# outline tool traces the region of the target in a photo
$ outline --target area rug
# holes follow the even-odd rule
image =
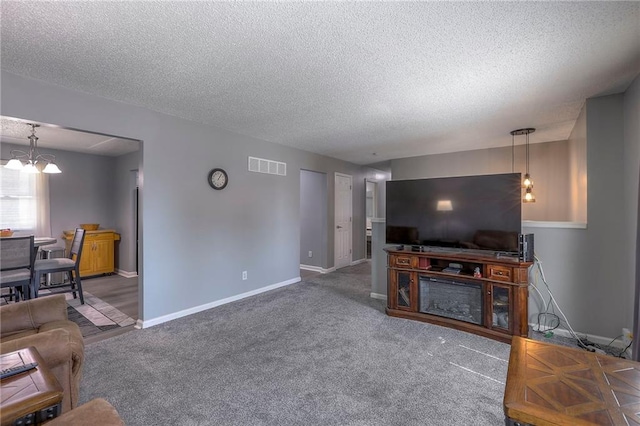
[[[68,317],[80,327],[83,337],[86,337],[122,327],[130,326],[135,324],[135,320],[120,311],[114,307],[88,292],[83,292],[85,304],[81,304],[79,299],[74,299],[72,293],[66,293]]]

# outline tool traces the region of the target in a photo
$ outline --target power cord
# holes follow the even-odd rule
[[[617,353],[612,350],[611,346],[615,341],[624,335],[616,336],[608,345],[602,346],[590,341],[585,337],[579,337],[572,328],[566,316],[557,302],[546,280],[540,259],[534,255],[534,263],[539,273],[540,278],[544,284],[549,295],[549,301],[545,303],[545,298],[537,287],[532,281],[528,284],[538,293],[545,308],[545,311],[538,314],[538,320],[537,329],[533,331],[544,333],[545,337],[552,337],[555,329],[559,327],[562,321],[560,317],[555,313],[554,304],[564,319],[564,322],[567,326],[570,333],[576,341],[578,346],[588,351],[611,355],[616,357],[623,358],[627,350],[631,347],[633,340],[623,349]],[[557,322],[552,326],[547,324],[547,316]],[[545,329],[541,330],[541,317],[545,318]],[[551,308],[552,312],[548,312]]]
[[[534,253],[534,263],[539,273],[540,278],[545,286],[550,298],[546,308],[545,315],[549,314],[549,307],[553,308],[554,304],[564,320],[564,322],[567,326],[570,333],[576,341],[578,346],[591,352],[596,352],[596,348],[585,339],[581,339],[573,329],[564,313],[557,302],[546,280],[540,259]],[[560,317],[554,313],[554,314],[558,319],[558,327],[560,322]]]

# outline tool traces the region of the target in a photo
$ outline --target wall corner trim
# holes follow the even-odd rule
[[[125,278],[130,278],[137,277],[139,273],[127,271],[116,269],[115,271],[117,275],[121,276]]]
[[[371,298],[381,300],[387,300],[387,295],[378,293],[371,292],[370,295]]]
[[[336,270],[335,267],[330,268],[326,269],[321,267],[309,265],[300,264],[300,269],[314,272],[318,272],[324,274],[332,272]]]

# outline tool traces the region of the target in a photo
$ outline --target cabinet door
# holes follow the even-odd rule
[[[94,242],[93,257],[93,274],[97,274],[112,273],[114,270],[114,242],[112,237],[109,239],[99,239]]]
[[[512,290],[511,286],[495,284],[491,284],[488,291],[489,301],[489,310],[491,314],[490,321],[490,328],[494,329],[503,330],[509,332],[512,330],[512,325],[513,319],[511,318],[512,312]]]
[[[79,268],[80,274],[81,277],[90,276],[93,270],[93,249],[94,243],[93,239],[86,235],[85,238],[82,250]]]
[[[406,310],[415,312],[417,308],[417,295],[416,282],[415,278],[416,274],[412,272],[392,269],[390,272],[390,281],[391,285],[389,289],[390,293],[389,305],[393,309]]]

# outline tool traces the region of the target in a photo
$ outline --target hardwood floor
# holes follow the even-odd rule
[[[103,300],[135,320],[138,319],[138,277],[127,278],[117,275],[108,276],[82,279],[82,285],[84,290]]]

